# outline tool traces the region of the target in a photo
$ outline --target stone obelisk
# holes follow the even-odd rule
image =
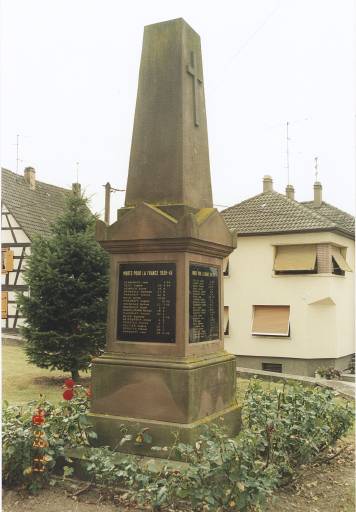
[[[93,361],[93,398],[90,416],[97,432],[100,444],[117,445],[120,439],[120,426],[124,425],[134,432],[147,427],[155,445],[167,446],[172,440],[172,433],[178,431],[182,442],[195,441],[203,426],[223,417],[225,425],[232,436],[240,429],[240,410],[235,403],[236,365],[234,357],[224,351],[223,334],[223,304],[222,263],[235,247],[231,235],[218,211],[212,207],[212,199],[200,37],[182,18],[145,27],[125,205],[118,212],[117,221],[109,227],[104,222],[97,222],[97,239],[110,255],[110,285],[106,353]],[[121,449],[132,452],[152,455],[149,446],[126,443]]]

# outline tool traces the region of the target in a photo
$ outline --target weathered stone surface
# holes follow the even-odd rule
[[[132,359],[121,357],[105,356],[95,361],[93,373],[93,395],[91,411],[95,413],[116,415],[177,423],[191,423],[232,406],[236,388],[235,364],[235,357],[223,352],[212,356],[189,361],[183,361],[179,363],[175,360],[151,360],[140,358]]]
[[[105,444],[113,448],[118,448],[119,441],[123,437],[122,430],[125,427],[130,433],[134,434],[146,429],[152,437],[152,444],[137,444],[133,441],[124,444],[120,447],[120,451],[128,453],[153,457],[163,458],[167,456],[167,451],[152,451],[150,446],[168,447],[173,446],[176,436],[180,442],[194,444],[198,439],[200,434],[204,433],[204,427],[209,425],[216,424],[222,426],[231,437],[237,435],[241,428],[241,408],[234,405],[230,407],[197,421],[188,424],[148,420],[144,418],[140,419],[91,413],[89,415],[89,419],[98,435],[99,442],[105,439]],[[177,456],[173,453],[170,458],[174,460]]]
[[[135,206],[142,202],[156,204],[182,204],[197,208],[212,207],[212,200],[203,76],[200,41],[199,35],[181,18],[145,27],[139,79],[126,197],[125,206]]]
[[[110,255],[110,287],[108,311],[106,353],[93,361],[93,399],[90,417],[99,436],[99,443],[117,446],[120,439],[119,426],[125,424],[131,431],[139,425],[149,429],[156,445],[170,444],[173,431],[179,431],[181,441],[192,442],[198,437],[202,427],[223,417],[229,435],[235,435],[240,427],[240,408],[235,402],[235,358],[224,351],[223,330],[223,259],[231,253],[235,243],[221,216],[212,205],[206,122],[199,36],[181,19],[145,27],[145,32],[125,207],[119,210],[116,222],[110,226],[97,222],[97,239]],[[142,454],[147,449],[125,444],[123,450]],[[193,267],[196,271],[193,301],[189,301]],[[175,278],[166,279],[160,271],[169,268]],[[211,274],[215,286],[201,282]]]

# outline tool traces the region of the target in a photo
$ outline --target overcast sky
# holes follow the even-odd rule
[[[349,212],[354,212],[355,180],[355,6],[353,0],[224,0],[214,1],[192,0],[163,0],[2,0],[2,165],[16,172],[16,137],[19,133],[19,173],[28,165],[35,166],[39,180],[65,187],[76,181],[76,162],[79,162],[79,180],[92,199],[92,208],[102,215],[104,203],[103,183],[110,181],[113,187],[125,188],[127,176],[143,31],[145,25],[182,16],[201,36],[214,204],[230,206],[262,191],[262,175],[271,174],[276,191],[283,192],[287,183],[286,154],[286,121],[290,122],[290,181],[296,187],[296,200],[312,199],[314,176],[314,157],[318,155],[319,175],[325,200]],[[124,193],[118,192],[113,195],[112,223],[115,218],[114,209],[123,205]]]

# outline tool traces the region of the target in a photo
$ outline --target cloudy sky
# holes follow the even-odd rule
[[[318,156],[319,174],[325,200],[352,213],[354,209],[355,139],[355,6],[353,0],[222,0],[209,2],[201,0],[131,0],[127,2],[116,0],[2,0],[2,165],[16,172],[16,138],[19,133],[19,173],[28,165],[35,166],[39,180],[66,187],[76,180],[76,162],[79,162],[79,180],[92,200],[92,208],[102,215],[104,202],[103,184],[108,181],[116,188],[125,188],[127,176],[143,31],[145,25],[182,16],[201,36],[214,204],[229,206],[260,192],[264,173],[272,175],[276,191],[283,192],[287,183],[286,152],[286,123],[289,122],[290,148],[290,181],[296,187],[296,200],[311,200],[314,178],[314,157]],[[118,192],[113,195],[113,209],[122,206],[125,194]]]

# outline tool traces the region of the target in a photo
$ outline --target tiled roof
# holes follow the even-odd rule
[[[348,213],[323,201],[320,207],[315,206],[313,201],[309,201],[300,203],[310,208],[313,208],[313,210],[322,215],[326,217],[332,221],[337,224],[340,229],[345,231],[352,236],[356,235],[355,234],[355,217]]]
[[[50,226],[63,211],[65,203],[65,198],[70,192],[70,190],[45,183],[36,180],[35,190],[31,190],[28,183],[26,183],[24,177],[11,171],[6,169],[2,169],[2,200],[11,213],[30,239],[35,235],[49,236],[50,232]]]
[[[339,220],[337,221],[336,216],[326,215],[302,203],[300,203],[274,191],[268,191],[255,196],[222,211],[221,213],[229,229],[241,235],[279,233],[325,231],[341,231],[349,236],[354,236],[353,232]],[[342,213],[349,217],[349,214]]]

